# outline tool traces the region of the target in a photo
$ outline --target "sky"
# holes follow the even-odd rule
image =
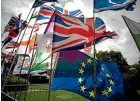
[[[133,64],[138,62],[139,59],[140,61],[140,54],[132,37],[128,29],[121,16],[122,15],[124,15],[137,22],[140,22],[140,12],[139,14],[140,8],[140,0],[137,0],[135,10],[133,11],[127,11],[123,10],[117,11],[106,11],[98,13],[94,13],[94,16],[99,17],[104,21],[107,27],[107,30],[114,31],[119,35],[119,38],[115,39],[109,39],[96,45],[96,50],[99,51],[113,50],[122,52],[123,57],[127,59],[128,64]],[[27,16],[30,10],[32,5],[35,0],[1,0],[1,32],[3,32],[4,28],[7,24],[12,14],[17,16],[20,13],[22,13],[22,19],[26,19]],[[71,0],[63,2],[61,0],[60,5],[69,10],[79,9],[83,12],[85,17],[93,17],[93,0]]]

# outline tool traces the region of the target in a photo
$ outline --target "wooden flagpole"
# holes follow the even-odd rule
[[[95,41],[96,37],[95,34],[96,36],[95,25],[95,17],[94,10],[95,6],[94,8],[95,4],[94,0],[93,1],[93,19],[94,17],[93,21],[94,31],[93,29],[94,37],[94,51],[93,49],[94,56],[93,54],[94,62],[94,98],[95,96],[94,101],[97,101],[97,97],[96,88],[96,58],[95,60],[96,56],[96,52]]]
[[[59,53],[61,52],[59,52],[55,54],[57,54],[57,55],[55,59],[54,67],[51,74],[52,76],[50,80],[51,80],[52,83],[52,78],[53,78],[56,67],[57,62],[59,57]],[[52,67],[52,62],[51,65]],[[51,83],[50,86],[51,88]],[[53,58],[53,57],[52,56],[52,58]],[[49,94],[49,96],[50,96],[50,95]]]
[[[52,71],[53,65],[52,67],[53,63],[53,52],[52,50],[51,58],[51,62],[50,75],[49,83],[48,96],[48,101],[50,101],[50,91],[52,78]],[[53,41],[53,40],[52,39],[52,41]]]

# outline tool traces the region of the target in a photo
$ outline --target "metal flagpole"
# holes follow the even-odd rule
[[[95,6],[94,8],[95,4],[94,0],[93,1],[93,16],[94,20],[93,18],[93,23],[94,31],[93,29],[94,37],[94,51],[93,49],[94,56],[93,54],[94,62],[94,95],[95,99],[94,97],[95,100],[93,101],[97,101],[97,100],[96,97],[97,99],[96,88],[96,58],[95,60],[96,54],[95,41],[96,37],[95,34],[96,36],[95,27],[95,17],[94,10]]]
[[[51,54],[51,68],[50,68],[50,80],[49,80],[49,89],[48,89],[48,101],[50,101],[50,87],[51,87],[51,81],[52,81],[52,69],[54,68],[52,67],[53,64],[52,63],[53,62],[53,50],[52,50],[52,54]],[[52,43],[52,48],[53,48],[53,43]],[[53,38],[52,38],[53,39]],[[53,40],[52,41],[53,41]]]
[[[8,60],[8,62],[9,64],[12,58],[12,56],[16,47],[16,45],[14,45],[14,47],[11,52],[12,52]],[[21,30],[16,41],[17,43],[19,41],[21,33],[23,32]],[[31,9],[26,19],[27,20],[32,10]],[[5,60],[6,55],[4,58]],[[4,60],[3,62],[5,63]]]
[[[31,34],[30,34],[28,42],[26,47],[25,54],[23,58],[23,59],[21,67],[19,74],[19,76],[20,76],[22,68],[23,68],[24,60],[25,60],[25,56],[27,53],[28,48],[30,40],[31,40],[33,32],[33,28],[31,31]],[[39,17],[37,17],[34,24],[35,25],[38,18]],[[41,6],[40,10],[41,10],[42,6]],[[19,82],[19,77],[18,80]],[[38,12],[40,13],[40,11]],[[18,83],[17,84],[18,86]],[[15,93],[16,95],[16,92]]]
[[[29,69],[27,75],[27,86],[29,84],[28,81],[29,83],[31,69],[34,58],[35,45],[37,37],[37,33],[36,32],[36,36],[33,49],[32,55],[32,59],[30,63]],[[25,91],[24,101],[27,99],[25,99],[26,97],[26,93]],[[19,98],[20,98],[22,92],[21,91]]]
[[[59,56],[59,52],[55,54],[57,54],[56,58],[55,59],[54,67],[53,70],[51,69],[50,79],[52,83],[52,78],[53,78],[54,74],[55,71],[54,71],[56,67],[57,61]],[[48,101],[50,101],[50,94],[48,93]],[[52,54],[51,67],[52,67],[52,60],[53,60],[53,55]],[[49,88],[51,87],[51,83],[50,83]],[[48,89],[49,92],[49,89]],[[47,94],[47,92],[46,93]],[[49,81],[50,82],[50,81]]]
[[[50,89],[51,91],[50,87],[51,89],[52,77],[52,72],[53,74],[52,70],[53,72],[52,68],[53,70],[52,64],[53,66],[52,62],[53,64],[53,35],[52,38],[52,51],[51,58],[51,62],[50,75],[49,85],[48,94],[48,101],[50,101]],[[53,18],[55,15],[55,10],[52,16],[53,17],[49,20],[51,21],[52,18],[53,20]],[[55,1],[54,4],[55,6]],[[54,25],[53,28],[54,30]]]
[[[8,64],[11,59],[14,51],[16,47],[16,45],[15,45],[10,56],[8,60]],[[20,31],[17,39],[16,42],[18,42],[22,31]],[[26,19],[27,20],[31,11],[32,10],[30,10],[28,15]],[[5,60],[7,53],[3,59],[4,60]],[[6,62],[4,61],[2,61],[2,64]],[[4,40],[4,43],[3,44],[6,42]],[[1,49],[4,47],[3,45],[2,48]],[[9,21],[10,23],[10,20]],[[7,23],[7,25],[8,25],[8,24]],[[6,39],[5,38],[5,40],[6,40]]]
[[[15,55],[12,62],[7,75],[4,82],[2,86],[2,90],[3,90],[7,82],[8,77],[14,64],[14,62],[16,59],[17,54],[19,47],[18,45],[17,52],[16,50]],[[20,44],[23,38],[27,28],[25,28],[20,42]],[[32,7],[27,17],[27,20],[32,10]],[[35,10],[34,8],[33,13]],[[29,24],[28,22],[27,25]],[[30,20],[29,21],[30,23]]]

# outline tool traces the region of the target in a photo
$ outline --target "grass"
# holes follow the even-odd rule
[[[47,89],[49,86],[47,84],[44,84],[40,85],[32,85],[28,87],[28,90],[39,89]]]
[[[26,92],[26,99],[25,101],[48,101],[46,100],[45,100],[47,96],[46,95],[46,89],[48,89],[48,85],[31,85],[33,86],[29,86],[28,89],[29,92]],[[51,101],[90,101],[81,96],[77,94],[70,92],[62,90],[57,90],[59,91],[55,91],[51,92],[51,96],[50,97]],[[21,92],[18,92],[16,97],[17,101],[19,98],[19,101],[24,101],[25,93],[24,90],[21,94],[21,96],[20,93]],[[31,91],[29,90],[45,90],[43,91]],[[14,93],[15,94],[13,91],[12,93],[9,94],[14,97]],[[18,97],[20,96],[20,98]]]

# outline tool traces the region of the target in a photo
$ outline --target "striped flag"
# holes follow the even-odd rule
[[[136,44],[140,52],[140,23],[138,23],[132,20],[125,16],[122,16],[126,24],[129,29]]]

